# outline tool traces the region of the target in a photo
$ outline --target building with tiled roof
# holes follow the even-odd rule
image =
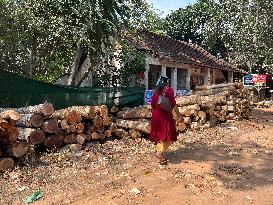
[[[217,58],[198,45],[174,39],[166,35],[158,34],[144,30],[138,30],[137,34],[131,35],[127,35],[128,40],[138,49],[147,52],[147,61],[145,77],[145,82],[147,89],[152,89],[153,86],[157,78],[161,75],[167,75],[171,80],[171,84],[175,91],[180,90],[190,89],[192,84],[198,85],[207,84],[216,84],[233,81],[233,72],[236,68],[222,59]]]

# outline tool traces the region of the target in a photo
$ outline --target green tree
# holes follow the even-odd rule
[[[103,55],[103,51],[113,46],[116,36],[121,35],[123,31],[136,25],[144,25],[146,21],[144,16],[150,13],[146,11],[150,6],[143,0],[90,0],[86,1],[80,0],[62,0],[58,1],[48,0],[2,0],[0,3],[1,14],[0,15],[0,58],[1,68],[16,72],[33,78],[37,78],[49,81],[53,81],[57,76],[66,72],[70,73],[70,77],[69,84],[76,86],[75,77],[84,58],[89,55],[91,65],[78,84],[100,63],[100,56]]]
[[[215,34],[219,34],[222,38],[226,48],[227,48],[229,61],[235,64],[247,64],[249,68],[255,65],[272,64],[273,58],[271,54],[273,47],[273,37],[272,33],[273,29],[272,13],[273,1],[253,0],[240,0],[236,1],[232,0],[221,0],[217,2],[217,11],[208,27],[208,37],[212,39]]]
[[[214,32],[213,41],[209,38],[207,38],[207,28],[214,16],[217,10],[217,5],[213,1],[209,0],[199,0],[198,2],[185,8],[181,8],[177,10],[166,16],[164,26],[166,33],[170,36],[176,39],[195,43],[203,47],[208,50],[213,54],[222,57],[224,57],[226,50],[224,45],[220,36],[215,34]]]

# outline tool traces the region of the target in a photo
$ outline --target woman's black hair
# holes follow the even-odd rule
[[[158,93],[162,93],[163,90],[165,86],[169,84],[169,78],[166,76],[161,76],[158,80],[156,84],[156,90]]]

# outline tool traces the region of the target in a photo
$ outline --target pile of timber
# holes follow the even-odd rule
[[[230,84],[224,84],[198,87],[194,95],[179,97],[175,99],[181,116],[177,116],[173,114],[178,132],[182,132],[188,129],[196,129],[207,128],[213,126],[217,123],[221,123],[228,120],[244,118],[249,118],[251,110],[250,101],[250,93],[248,89],[243,87],[242,84],[236,83],[232,83]],[[140,107],[123,109],[117,113],[117,118],[116,123],[119,129],[123,129],[126,131],[134,138],[149,134],[150,130],[150,123],[152,112],[151,106],[142,106]]]
[[[36,147],[40,149],[48,149],[57,148],[67,144],[72,149],[74,147],[81,148],[84,143],[91,140],[100,140],[111,137],[112,135],[121,136],[125,134],[123,131],[117,129],[116,125],[113,121],[112,115],[108,113],[108,109],[106,105],[98,106],[74,106],[59,110],[55,110],[51,103],[44,103],[34,106],[30,106],[21,108],[3,109],[0,108],[0,172],[10,169],[14,166],[14,162],[28,154],[32,149]],[[110,112],[113,113],[118,113],[118,108],[113,106]]]

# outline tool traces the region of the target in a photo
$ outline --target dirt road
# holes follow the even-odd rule
[[[25,160],[14,171],[1,176],[0,204],[23,204],[27,196],[38,190],[44,191],[44,196],[32,204],[51,205],[67,204],[78,205],[120,205],[143,204],[147,205],[202,204],[264,204],[273,204],[273,108],[268,109],[254,109],[252,119],[226,123],[204,131],[187,132],[179,137],[179,141],[173,144],[167,154],[169,161],[167,166],[158,166],[153,155],[154,149],[152,144],[144,139],[140,144],[128,139],[109,141],[102,144],[94,142],[88,145],[84,152],[70,153],[63,151],[42,156],[38,158]]]

